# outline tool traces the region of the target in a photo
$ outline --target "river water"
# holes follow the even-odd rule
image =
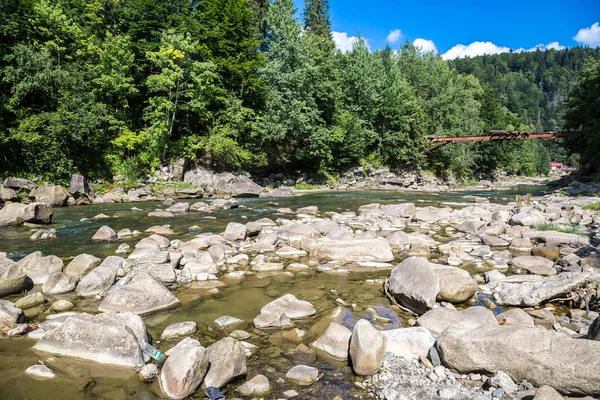
[[[148,331],[156,339],[167,325],[182,321],[196,321],[199,329],[193,336],[206,346],[223,337],[212,322],[219,316],[230,315],[249,322],[247,330],[253,336],[247,341],[258,346],[259,351],[248,360],[248,379],[262,373],[270,379],[272,391],[268,398],[282,397],[281,392],[292,388],[300,392],[299,398],[314,399],[331,399],[337,395],[343,399],[364,397],[366,392],[357,390],[353,384],[354,377],[349,367],[321,359],[309,363],[323,372],[323,379],[308,388],[300,388],[276,381],[298,362],[292,351],[299,343],[284,340],[276,334],[269,334],[253,329],[251,322],[265,304],[282,295],[290,293],[313,304],[318,312],[314,319],[295,325],[307,332],[301,343],[311,345],[330,323],[326,316],[336,309],[335,299],[339,297],[364,309],[370,307],[393,321],[381,328],[392,329],[405,325],[409,315],[394,312],[382,292],[381,285],[364,283],[368,279],[386,278],[390,270],[336,275],[311,271],[306,273],[251,276],[239,283],[229,282],[215,294],[202,287],[193,286],[179,288],[174,292],[183,305],[174,312],[159,314],[145,318]],[[266,217],[275,219],[274,213],[281,207],[294,208],[311,205],[318,206],[321,213],[329,211],[355,211],[362,204],[414,202],[418,206],[428,206],[471,204],[464,196],[488,197],[492,202],[504,203],[514,200],[515,196],[530,193],[537,195],[543,194],[544,186],[528,185],[500,191],[433,193],[378,191],[322,192],[287,198],[265,198],[239,199],[240,208],[210,213],[189,213],[165,219],[147,217],[148,211],[162,207],[159,202],[103,204],[55,209],[52,228],[56,228],[58,239],[30,242],[31,228],[0,228],[0,251],[8,252],[10,257],[17,260],[36,250],[61,257],[66,262],[83,252],[101,257],[113,255],[119,244],[126,242],[132,246],[147,234],[115,242],[92,242],[91,238],[99,227],[107,225],[118,231],[123,228],[142,231],[153,225],[169,224],[175,233],[170,239],[188,240],[203,232],[221,232],[230,221],[244,222]],[[34,341],[25,337],[0,339],[0,399],[163,399],[157,382],[144,384],[131,372],[66,358],[45,361],[59,376],[54,380],[36,381],[24,374],[25,369],[48,357],[31,351]],[[48,304],[59,299],[69,299],[77,305],[75,311],[96,312],[99,302],[94,299],[79,300],[73,293],[59,296],[47,296],[49,302],[45,306],[25,312],[30,322],[43,321],[48,314]],[[353,312],[345,307],[337,320],[351,328],[359,318],[372,318],[364,311]],[[119,217],[100,221],[84,220],[101,213]],[[164,352],[178,342],[157,343],[158,348]],[[240,384],[231,384],[228,389],[227,396],[234,396],[233,390]],[[7,300],[16,301],[20,296],[9,296]],[[192,225],[200,226],[199,230],[189,231]]]

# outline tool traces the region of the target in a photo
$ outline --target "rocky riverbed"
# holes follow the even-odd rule
[[[195,202],[170,202],[146,212],[150,221],[188,220],[190,225],[200,223],[194,214],[228,221],[222,230],[177,236],[169,224],[123,228],[110,214],[89,217],[99,225],[85,240],[103,247],[102,254],[83,254],[68,258],[37,251],[15,259],[0,253],[0,366],[2,397],[91,398],[171,398],[202,397],[204,386],[219,387],[229,398],[384,399],[547,399],[600,394],[600,376],[595,365],[600,354],[600,322],[597,318],[600,257],[598,253],[600,213],[583,208],[598,199],[548,196],[493,203],[481,198],[470,204],[422,204],[389,200],[364,204],[353,210],[325,211],[318,206],[284,207],[273,205],[273,213],[259,217],[252,208],[242,208],[236,199]],[[149,343],[167,356],[156,362],[143,351]],[[576,234],[547,229],[564,230],[577,225]]]

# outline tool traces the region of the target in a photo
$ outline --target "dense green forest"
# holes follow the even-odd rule
[[[116,176],[135,183],[154,169],[180,157],[216,169],[244,169],[263,172],[312,173],[331,178],[346,168],[362,164],[383,165],[396,169],[420,168],[464,178],[501,168],[511,174],[534,175],[548,173],[550,157],[566,157],[566,153],[536,141],[447,145],[424,156],[428,135],[467,136],[494,129],[533,131],[562,129],[565,123],[566,99],[586,61],[598,55],[598,50],[579,48],[496,55],[447,62],[432,53],[423,53],[406,42],[398,49],[370,50],[361,38],[350,53],[338,52],[332,39],[327,0],[305,0],[305,9],[299,14],[290,0],[0,0],[0,175],[31,175],[59,181],[77,172],[96,178]]]

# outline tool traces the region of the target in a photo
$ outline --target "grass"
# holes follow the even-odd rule
[[[539,231],[554,231],[564,233],[574,234],[582,236],[586,236],[584,232],[581,229],[578,224],[574,224],[569,227],[561,227],[560,225],[553,223],[545,223],[540,225],[535,228]]]
[[[300,190],[314,190],[319,189],[323,186],[321,185],[310,184],[303,182],[295,185],[295,189]]]
[[[152,184],[152,189],[155,190],[161,190],[174,188],[175,189],[193,189],[197,187],[182,181],[177,181],[177,182],[158,184]]]
[[[600,202],[596,202],[582,207],[583,210],[587,210],[600,211]]]

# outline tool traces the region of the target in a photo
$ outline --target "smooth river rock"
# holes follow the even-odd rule
[[[0,329],[11,326],[18,323],[22,322],[24,316],[22,310],[16,307],[12,302],[5,300],[0,300]]]
[[[186,322],[181,322],[169,325],[164,330],[161,335],[161,340],[173,339],[177,337],[190,335],[196,332],[197,328],[197,324],[193,321],[184,321]]]
[[[18,263],[24,273],[32,280],[35,285],[42,285],[52,273],[62,271],[63,267],[63,261],[59,258],[55,256],[44,256],[42,252],[37,251],[21,259]]]
[[[355,325],[351,338],[349,352],[354,372],[358,375],[367,376],[374,375],[380,369],[383,364],[385,355],[387,338],[381,332],[374,328],[372,324],[367,319],[361,319]]]
[[[435,339],[429,331],[429,330],[422,327],[413,327],[409,328],[404,328],[388,330],[380,332],[387,338],[386,347],[386,352],[390,352],[395,356],[402,357],[409,360],[416,360],[422,357],[427,357],[429,350],[435,345]]]
[[[92,255],[86,254],[81,254],[77,256],[69,263],[65,269],[65,274],[78,280],[87,274],[92,270],[98,266],[99,266],[102,261],[101,259]]]
[[[348,355],[350,343],[350,339],[352,335],[352,331],[345,327],[335,322],[331,322],[327,329],[322,336],[312,343],[312,347],[329,357],[337,361],[344,361],[348,359]]]
[[[246,358],[244,346],[238,340],[228,337],[216,342],[207,348],[207,352],[210,366],[205,378],[205,384],[207,387],[212,386],[222,388],[236,378],[246,374]]]
[[[459,322],[468,321],[474,324],[488,324],[497,325],[498,323],[493,313],[485,307],[478,306],[474,307],[470,307],[464,310],[460,311],[453,309],[442,307],[433,309],[424,314],[417,319],[417,325],[427,329],[433,336],[438,337],[450,326]]]
[[[159,379],[159,384],[161,389],[165,395],[172,399],[179,400],[186,398],[195,392],[204,379],[207,372],[209,361],[207,351],[203,346],[190,344],[190,345],[175,350],[169,356],[162,367]]]
[[[332,240],[316,241],[310,250],[310,256],[320,260],[327,259],[332,261],[355,262],[388,262],[393,261],[394,257],[389,243],[383,238],[375,239]]]
[[[257,375],[236,389],[242,396],[253,397],[258,397],[266,395],[270,390],[270,384],[268,378],[263,375]]]
[[[478,288],[477,282],[472,278],[468,272],[460,268],[444,265],[434,264],[430,264],[439,278],[440,284],[440,291],[436,298],[439,301],[446,301],[452,303],[463,303],[472,297],[476,292]]]
[[[398,264],[391,272],[389,282],[389,290],[398,302],[403,306],[418,314],[423,314],[432,308],[440,291],[440,280],[428,259],[416,257],[411,257]]]
[[[101,264],[92,270],[82,278],[76,288],[76,291],[81,297],[92,296],[105,292],[114,284],[118,270],[122,267],[124,259],[117,256],[108,256]]]
[[[6,296],[12,294],[22,292],[25,288],[27,275],[21,268],[18,263],[8,258],[2,258],[0,255],[0,297]]]
[[[556,275],[558,273],[554,267],[554,262],[546,258],[537,256],[520,256],[512,258],[512,263],[514,267],[521,268],[526,270],[533,274],[537,275],[548,276]]]

